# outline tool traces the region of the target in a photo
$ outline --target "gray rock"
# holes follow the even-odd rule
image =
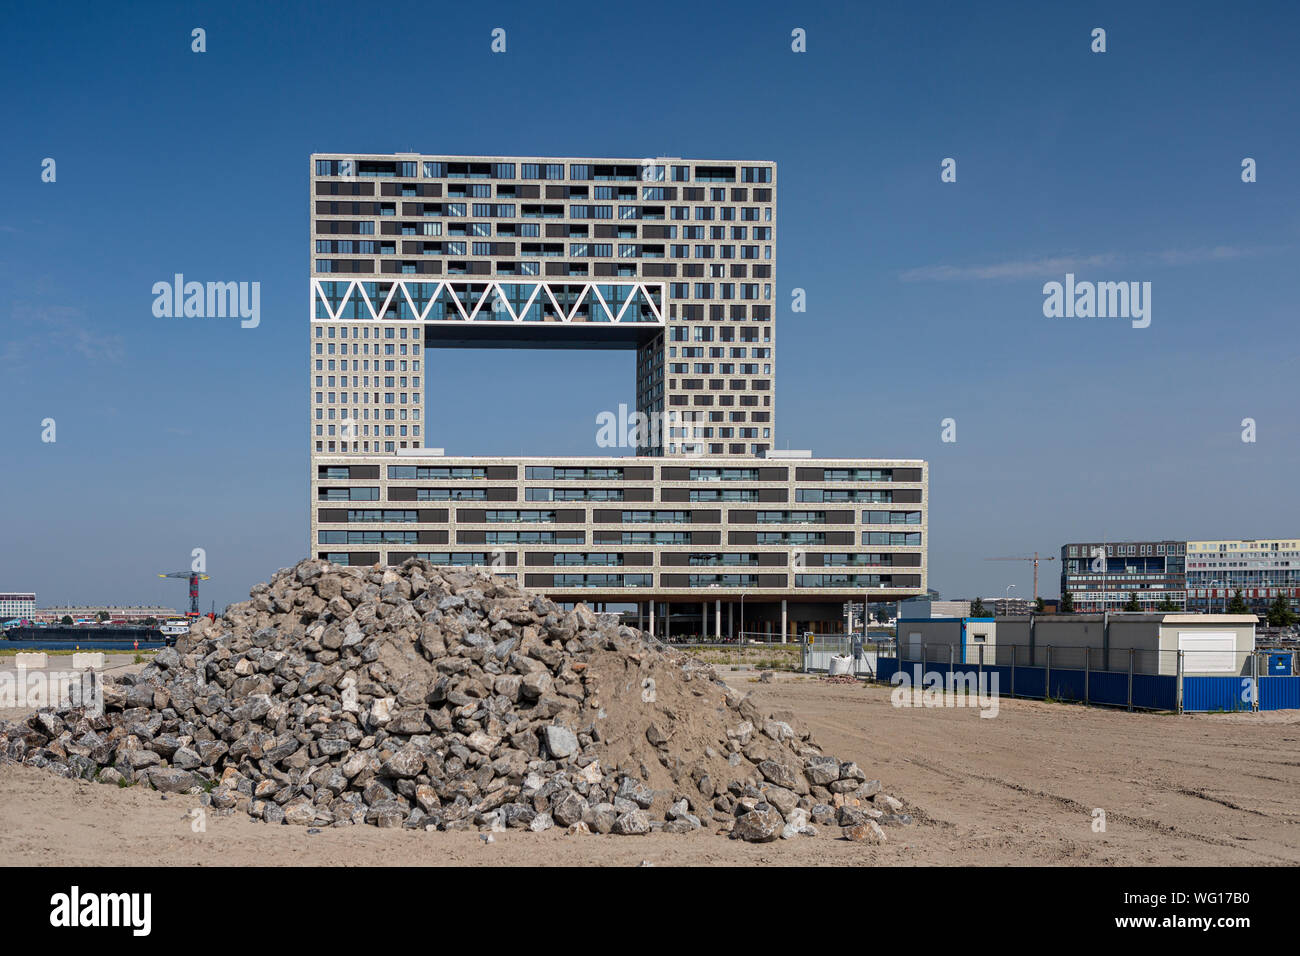
[[[864,822],[843,827],[842,832],[843,838],[850,841],[878,845],[886,842],[886,835],[879,825],[874,820],[868,819]]]
[[[570,790],[563,793],[552,803],[551,814],[555,822],[561,826],[567,827],[583,820],[587,807],[586,802],[577,792]]]
[[[554,758],[563,759],[571,756],[578,751],[579,745],[577,737],[571,729],[555,724],[551,724],[544,727],[543,732],[547,750]]]
[[[643,810],[637,809],[625,813],[617,818],[613,825],[612,832],[617,835],[642,835],[650,833],[651,827],[649,818]]]
[[[771,842],[779,838],[785,825],[784,821],[775,808],[767,804],[759,804],[755,809],[738,818],[731,832],[733,837],[748,842]]]
[[[840,764],[834,757],[818,756],[808,758],[805,762],[805,773],[810,783],[816,785],[826,785],[840,779]]]
[[[766,780],[778,786],[793,790],[800,785],[799,774],[790,765],[772,760],[765,760],[758,764],[758,769]]]
[[[123,751],[119,749],[119,761],[135,771],[139,771],[149,767],[158,765],[162,762],[159,754],[151,750],[136,749]]]
[[[607,834],[611,832],[619,816],[612,804],[606,803],[600,803],[588,809],[583,821],[596,833]]]
[[[158,790],[167,793],[183,793],[198,785],[198,778],[192,773],[184,770],[155,768],[148,773],[149,783]]]
[[[397,778],[414,778],[423,771],[425,764],[424,755],[414,747],[406,746],[398,750],[381,766],[380,775]]]

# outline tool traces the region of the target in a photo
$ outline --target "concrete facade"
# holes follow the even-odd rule
[[[653,602],[711,606],[689,621],[696,634],[719,636],[738,632],[742,594],[748,605],[747,625],[762,622],[762,632],[789,635],[791,620],[842,622],[845,600],[887,601],[925,590],[928,478],[925,461],[764,458],[750,461],[667,458],[466,458],[427,456],[315,456],[312,477],[311,548],[315,555],[345,564],[396,564],[415,556],[440,564],[483,566],[563,602],[633,603],[648,619]]]

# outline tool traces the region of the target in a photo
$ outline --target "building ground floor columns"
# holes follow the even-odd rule
[[[845,601],[812,602],[802,599],[747,595],[742,600],[713,596],[706,598],[669,595],[634,602],[592,601],[591,606],[621,612],[623,622],[665,642],[732,643],[740,640],[779,643],[800,642],[808,634],[840,635],[845,633]]]

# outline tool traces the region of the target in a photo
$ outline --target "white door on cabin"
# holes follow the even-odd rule
[[[1180,632],[1178,634],[1178,649],[1183,652],[1183,673],[1200,674],[1209,673],[1238,674],[1241,669],[1235,650],[1235,634],[1231,632]]]

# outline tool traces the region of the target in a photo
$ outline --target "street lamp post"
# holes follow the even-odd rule
[[[1224,612],[1226,613],[1227,606],[1226,583],[1218,579],[1213,579],[1209,582],[1212,589],[1217,589],[1222,585],[1224,588]],[[1207,599],[1206,613],[1212,613],[1212,604],[1213,598],[1212,593]]]
[[[1006,606],[1007,610],[1006,612],[1009,616],[1011,612],[1010,605],[1010,590],[1017,586],[1013,584],[1009,584],[1006,589]]]

